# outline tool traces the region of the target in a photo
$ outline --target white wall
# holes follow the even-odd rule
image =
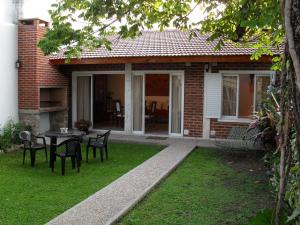
[[[13,2],[15,1],[13,0],[0,0],[0,6],[1,4],[0,11],[0,22],[3,23],[11,23],[15,22],[16,14],[15,6]]]
[[[18,57],[17,40],[17,27],[14,23],[15,8],[11,0],[1,0],[0,15],[0,67],[0,129],[8,119],[18,120],[18,89],[17,70],[15,67],[15,63]]]

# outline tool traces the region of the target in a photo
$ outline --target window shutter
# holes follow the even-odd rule
[[[221,95],[222,87],[222,78],[221,74],[217,73],[205,73],[204,78],[204,117],[207,118],[220,118],[221,116],[221,99],[222,93]]]

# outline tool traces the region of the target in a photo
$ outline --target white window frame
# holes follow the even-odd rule
[[[275,72],[274,71],[270,71],[246,70],[235,70],[237,71],[231,70],[220,70],[219,73],[221,74],[222,78],[222,83],[221,94],[222,92],[221,99],[221,118],[217,120],[220,122],[235,122],[248,123],[252,121],[252,119],[250,118],[241,118],[237,115],[239,115],[239,99],[240,95],[239,84],[239,79],[240,75],[247,74],[253,74],[254,76],[254,85],[253,106],[253,113],[255,112],[256,102],[256,77],[262,76],[263,77],[270,77],[270,85],[274,79]],[[234,116],[223,116],[223,77],[225,76],[237,76],[237,98],[236,111],[236,115]]]

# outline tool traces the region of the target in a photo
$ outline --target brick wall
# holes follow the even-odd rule
[[[37,32],[36,33],[37,28],[32,25],[20,25],[18,31],[18,55],[21,66],[18,72],[18,85],[19,105],[19,109],[39,109],[39,91],[37,81],[38,77],[36,75],[37,70],[35,66],[37,62],[36,51],[36,40],[37,40],[36,36]]]
[[[229,132],[232,127],[248,127],[249,124],[245,123],[229,122],[218,122],[218,120],[216,119],[211,119],[210,122],[210,129],[211,131],[215,131],[215,137],[218,138],[226,138],[228,136]]]
[[[203,125],[203,113],[204,79],[204,63],[194,63],[190,65],[192,66],[186,68],[185,73],[185,83],[184,104],[185,102],[184,109],[184,129],[189,129],[189,136],[196,137],[202,137]]]
[[[41,39],[46,29],[45,25],[48,25],[37,19],[36,20],[28,21],[24,22],[20,21],[18,32],[19,58],[21,65],[19,69],[19,74],[18,78],[19,86],[19,109],[27,109],[38,110],[40,103],[40,87],[68,87],[69,78],[61,73],[59,71],[56,67],[51,66],[49,63],[49,58],[44,56],[40,49],[37,46],[38,41]]]

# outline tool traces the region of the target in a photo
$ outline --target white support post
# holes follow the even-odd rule
[[[202,138],[207,139],[211,138],[210,137],[210,120],[209,118],[205,118],[205,114],[203,117],[203,133]]]
[[[124,126],[124,130],[126,134],[131,134],[132,132],[132,65],[130,64],[125,64],[125,111]]]

